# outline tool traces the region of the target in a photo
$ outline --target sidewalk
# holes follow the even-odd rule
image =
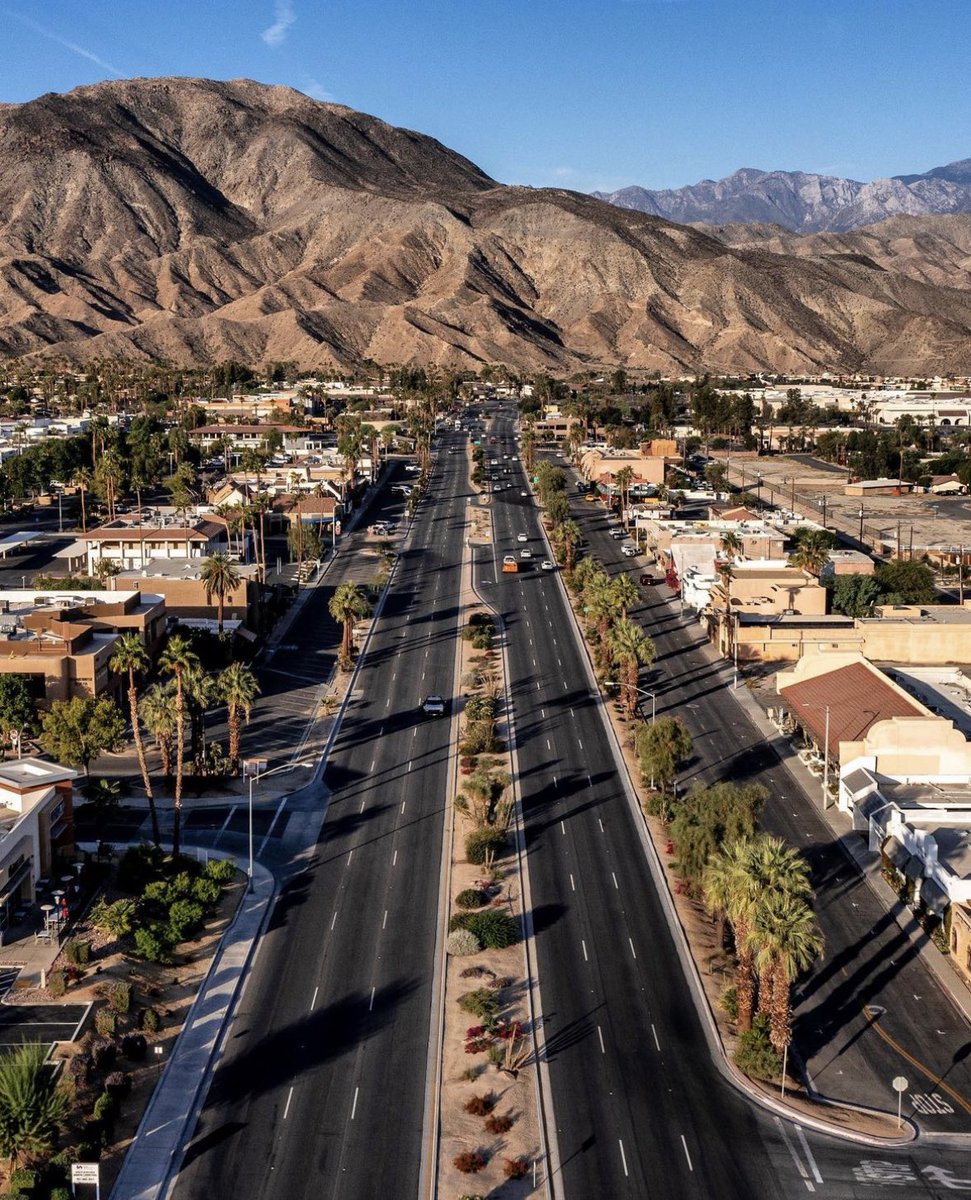
[[[263,925],[277,887],[270,872],[255,863],[252,894],[245,894],[235,917],[221,941],[181,1033],[150,1100],[111,1193],[112,1200],[163,1200],[180,1165],[182,1149],[190,1130],[195,1124],[219,1056],[223,1034],[230,1022]]]

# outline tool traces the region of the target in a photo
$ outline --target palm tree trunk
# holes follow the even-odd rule
[[[767,982],[771,997],[769,1010],[770,1028],[770,1041],[780,1055],[791,1042],[791,1014],[790,981],[781,965],[776,964]]]
[[[738,920],[734,925],[737,964],[736,971],[736,990],[738,1031],[744,1033],[751,1029],[754,1009],[755,991],[755,979],[754,962],[752,952],[745,948],[747,930],[744,922]]]
[[[345,619],[343,625],[342,648],[341,653],[345,663],[349,664],[351,660],[352,642],[352,629],[353,627],[351,619]]]
[[[130,709],[130,716],[138,761],[146,791],[152,824],[152,839],[157,848],[160,844],[160,833],[151,780],[147,765],[144,746],[139,723],[137,703],[137,693],[134,676],[134,671],[130,669],[128,694]]]
[[[238,709],[236,705],[230,705],[228,710],[229,754],[230,761],[234,764],[239,761],[240,753],[240,739],[241,729]]]
[[[173,858],[179,857],[181,846],[181,818],[184,760],[184,737],[185,729],[184,698],[180,671],[177,675],[176,710],[176,764],[173,837]]]
[[[158,736],[157,741],[161,759],[161,764],[163,773],[166,778],[171,778],[172,772],[172,767],[171,738],[169,734],[162,734]]]

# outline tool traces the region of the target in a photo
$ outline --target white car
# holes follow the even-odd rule
[[[547,559],[542,561],[541,566],[542,571],[555,571],[555,564],[550,560]]]
[[[629,558],[637,555],[638,551],[636,547],[630,544],[622,546],[622,553],[624,556]]]
[[[532,558],[532,552],[529,548],[525,548],[520,551],[520,559],[526,560]]]
[[[426,697],[422,704],[422,712],[427,715],[440,716],[445,714],[445,705],[443,697],[437,694],[433,694]]]
[[[522,543],[526,543],[529,539],[527,533],[519,533],[517,536],[517,542]]]
[[[527,490],[521,490],[520,495],[523,498],[528,498],[529,494]]]

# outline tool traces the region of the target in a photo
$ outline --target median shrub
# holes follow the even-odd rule
[[[771,1082],[781,1077],[782,1067],[782,1059],[771,1043],[769,1033],[769,1020],[763,1013],[755,1017],[751,1029],[740,1035],[734,1056],[734,1060],[739,1069],[752,1078]]]
[[[514,1123],[513,1117],[508,1114],[494,1114],[488,1116],[485,1122],[485,1126],[488,1132],[494,1135],[500,1135],[509,1131],[512,1127]]]
[[[474,1096],[469,1099],[464,1106],[465,1111],[471,1115],[478,1116],[486,1116],[491,1113],[496,1103],[496,1098],[490,1094],[483,1096]]]
[[[64,953],[69,963],[76,966],[87,966],[90,960],[91,944],[88,940],[72,939],[65,944]]]
[[[503,1172],[507,1179],[521,1179],[526,1177],[530,1170],[530,1164],[528,1159],[524,1156],[519,1156],[513,1159],[504,1159]]]
[[[476,865],[482,865],[486,863],[487,859],[499,856],[505,847],[506,841],[506,835],[503,831],[492,828],[476,829],[466,837],[465,848],[466,858],[469,863]]]
[[[483,1152],[479,1150],[462,1152],[453,1158],[453,1164],[457,1170],[463,1173],[477,1173],[485,1168],[487,1160]]]
[[[464,994],[458,1000],[459,1006],[465,1011],[483,1020],[487,1020],[495,1016],[499,1009],[499,1002],[495,994],[484,988],[480,988]]]
[[[486,893],[480,889],[476,888],[467,888],[460,892],[455,898],[455,902],[458,907],[465,909],[475,909],[480,908],[487,904],[489,899]]]
[[[490,949],[502,949],[515,944],[519,939],[519,926],[517,920],[509,914],[495,909],[491,909],[478,912],[468,912],[455,914],[450,920],[450,929],[470,931],[484,947]]]
[[[447,954],[454,956],[467,956],[478,952],[482,948],[479,939],[469,930],[458,928],[449,934],[446,944]]]

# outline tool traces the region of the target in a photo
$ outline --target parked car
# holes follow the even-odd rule
[[[640,573],[639,582],[642,586],[654,586],[658,581],[652,573]]]
[[[628,544],[621,547],[622,553],[625,557],[633,557],[637,555],[638,551],[635,546]]]

